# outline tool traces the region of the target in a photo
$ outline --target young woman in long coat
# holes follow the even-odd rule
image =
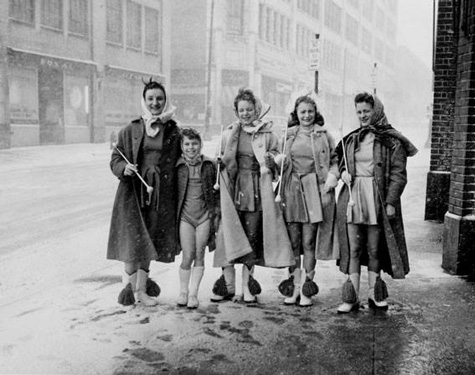
[[[344,184],[339,196],[337,212],[340,248],[339,268],[342,272],[349,275],[349,280],[344,284],[343,295],[344,303],[337,309],[340,314],[359,309],[360,265],[368,265],[368,302],[371,308],[387,309],[387,288],[380,276],[380,272],[384,271],[396,279],[404,278],[409,271],[409,263],[404,231],[400,198],[407,182],[406,157],[415,155],[417,150],[411,142],[389,124],[384,112],[383,104],[377,97],[363,92],[355,97],[356,114],[360,122],[360,128],[353,131],[344,137],[337,147],[340,163],[341,177]]]
[[[311,306],[312,302],[310,297],[318,293],[318,287],[312,282],[314,278],[317,259],[325,260],[336,259],[338,254],[336,223],[336,214],[335,191],[339,177],[338,161],[335,149],[335,140],[327,128],[314,100],[308,96],[302,96],[296,99],[294,110],[291,114],[286,140],[283,140],[285,158],[281,189],[283,211],[288,233],[292,244],[296,265],[289,268],[290,275],[289,282],[293,283],[293,292],[287,294],[283,304],[290,305]],[[280,166],[283,158],[279,154],[276,158],[276,163]]]
[[[133,304],[136,299],[143,304],[150,306],[157,305],[157,300],[146,293],[149,269],[152,260],[168,263],[173,262],[179,251],[176,222],[176,163],[181,153],[179,129],[173,118],[173,109],[170,105],[163,85],[154,81],[146,83],[143,91],[142,106],[144,113],[142,117],[133,121],[119,132],[117,144],[112,153],[110,165],[112,172],[120,180],[113,208],[107,254],[107,258],[124,262],[124,271],[123,282],[125,287],[119,296],[119,303],[126,305]],[[139,178],[139,174],[152,190],[148,188]],[[160,292],[155,288],[155,296]]]
[[[214,293],[212,301],[218,302],[233,297],[235,293],[235,263],[242,263],[242,293],[244,302],[254,302],[260,289],[257,285],[254,289],[252,276],[255,265],[270,267],[287,267],[294,264],[294,260],[281,211],[275,200],[272,183],[275,165],[273,158],[278,152],[278,138],[271,129],[273,123],[260,120],[263,115],[261,102],[256,98],[251,90],[240,90],[234,101],[235,112],[238,120],[226,128],[222,137],[222,156],[220,166],[220,201],[222,218],[218,234],[214,262],[214,266],[223,268],[222,279],[227,286],[222,293]]]

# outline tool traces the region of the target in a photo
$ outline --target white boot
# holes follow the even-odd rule
[[[371,271],[368,270],[368,301],[369,307],[378,309],[383,310],[387,310],[388,308],[388,304],[386,300],[385,299],[381,301],[376,301],[375,294],[375,287],[377,279],[381,276],[378,273]]]
[[[146,285],[148,277],[148,272],[140,268],[137,272],[136,296],[137,302],[139,302],[146,306],[154,306],[158,304],[158,301],[154,298],[147,295],[146,290]]]
[[[227,291],[227,295],[223,296],[219,295],[213,293],[213,294],[210,300],[213,302],[220,302],[225,301],[232,300],[235,295],[236,291],[236,286],[235,282],[236,278],[236,271],[233,265],[232,266],[224,267],[222,272],[226,285]]]
[[[197,297],[198,295],[198,291],[204,272],[204,267],[200,266],[202,267],[193,267],[191,271],[191,279],[189,291],[190,291],[188,298],[187,308],[191,309],[195,309],[199,306],[199,302]]]
[[[297,302],[298,297],[300,294],[301,274],[301,269],[295,269],[291,274],[293,277],[294,288],[293,295],[284,299],[284,304],[287,305],[295,305]]]
[[[119,303],[125,306],[129,306],[134,304],[135,302],[134,294],[136,289],[137,275],[137,271],[130,275],[124,271],[122,278],[122,282],[123,288],[119,295],[118,299],[118,303]]]
[[[341,314],[345,314],[350,312],[351,311],[355,311],[359,309],[360,305],[359,298],[360,278],[360,274],[358,273],[353,273],[351,274],[350,274],[349,278],[356,294],[356,301],[354,302],[345,302],[338,307],[337,312],[337,313]]]
[[[242,266],[242,286],[243,300],[245,303],[249,303],[256,302],[257,297],[250,293],[248,282],[249,284],[249,276],[252,275],[253,271],[253,266],[250,271],[249,269],[244,263]]]
[[[188,300],[188,295],[189,291],[188,291],[191,272],[191,269],[189,270],[182,269],[180,266],[179,270],[180,288],[180,293],[177,301],[177,305],[181,307],[187,306]]]
[[[307,280],[312,281],[314,277],[315,273],[315,271],[314,270],[307,273],[308,272],[304,269],[303,268],[301,275],[300,295],[300,299],[299,306],[304,307],[308,307],[313,305],[313,303],[311,299],[311,297],[305,296],[302,291],[304,285]]]

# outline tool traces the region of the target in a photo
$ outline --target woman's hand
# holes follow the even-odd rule
[[[337,186],[338,182],[338,181],[336,177],[333,173],[328,173],[326,181],[323,189],[325,193],[326,193],[332,190]]]
[[[276,165],[273,155],[269,153],[266,153],[264,157],[265,165],[268,169],[273,170],[275,169]]]
[[[387,204],[386,207],[386,213],[388,218],[394,218],[396,214],[396,212],[395,207],[389,204]]]
[[[341,178],[345,184],[350,185],[352,181],[352,177],[346,170],[341,173]]]
[[[138,172],[137,165],[131,164],[126,164],[126,166],[123,173],[126,176],[131,176]]]

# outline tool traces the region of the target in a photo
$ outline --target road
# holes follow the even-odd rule
[[[316,279],[321,289],[312,308],[285,307],[276,287],[286,274],[285,270],[257,268],[256,276],[264,289],[256,306],[239,303],[216,304],[209,302],[211,286],[221,271],[212,267],[212,255],[207,254],[205,275],[200,292],[201,307],[195,311],[179,308],[174,304],[178,291],[178,262],[168,265],[153,263],[151,275],[162,287],[159,306],[150,308],[138,306],[125,308],[117,304],[122,264],[104,259],[112,205],[117,183],[108,166],[110,151],[107,144],[97,145],[75,145],[0,151],[0,208],[0,346],[0,374],[184,374],[414,374],[469,374],[473,369],[473,322],[475,301],[474,286],[441,272],[440,259],[442,225],[423,221],[425,182],[428,163],[428,150],[422,150],[420,155],[409,162],[409,183],[403,200],[412,270],[408,281],[396,281],[386,278],[390,292],[390,311],[380,316],[365,308],[360,313],[342,317],[334,312],[340,301],[340,287],[345,278],[338,271],[333,261],[318,262]],[[205,153],[213,156],[216,142],[207,143]]]

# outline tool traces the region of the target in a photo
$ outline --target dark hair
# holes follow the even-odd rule
[[[252,103],[253,103],[254,107],[257,107],[257,101],[252,90],[244,88],[240,88],[236,97],[235,96],[234,105],[236,112],[238,109],[238,103],[241,101],[248,101]]]
[[[181,139],[181,143],[183,142],[185,137],[186,137],[189,139],[197,139],[200,143],[201,146],[202,144],[202,139],[200,133],[195,129],[190,127],[186,127],[181,129],[180,137]]]
[[[293,127],[291,126],[299,125],[299,122],[297,112],[298,106],[302,103],[304,103],[309,104],[313,106],[315,111],[315,123],[319,125],[324,125],[324,119],[323,117],[318,110],[316,102],[310,97],[306,95],[305,95],[298,97],[295,102],[294,110],[290,113],[290,117],[288,123],[288,127]]]
[[[359,103],[369,103],[373,108],[375,104],[374,100],[374,97],[370,94],[366,92],[364,92],[356,95],[354,100],[355,106]]]
[[[163,91],[166,101],[166,91],[163,84],[159,82],[152,80],[152,78],[150,78],[148,82],[142,80],[142,81],[144,84],[143,95],[142,93],[144,100],[145,98],[146,92],[149,90],[156,89],[160,89]]]

